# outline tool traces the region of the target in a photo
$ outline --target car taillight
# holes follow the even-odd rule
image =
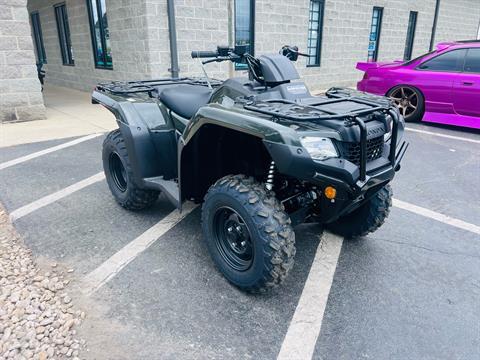
[[[363,76],[363,80],[369,79],[368,78],[368,74],[366,71]]]

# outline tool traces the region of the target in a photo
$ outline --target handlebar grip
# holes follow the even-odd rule
[[[194,58],[211,58],[219,56],[217,51],[192,51],[191,53],[191,57]]]

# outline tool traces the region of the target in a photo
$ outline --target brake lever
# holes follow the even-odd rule
[[[209,63],[216,62],[220,62],[228,60],[230,60],[230,57],[215,57],[217,58],[213,58],[208,60],[202,61],[202,65],[203,63],[204,65]]]

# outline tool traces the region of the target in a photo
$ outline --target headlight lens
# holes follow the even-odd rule
[[[316,137],[311,137],[307,136],[300,139],[303,146],[308,152],[311,157],[315,160],[325,160],[330,158],[334,158],[338,157],[338,153],[333,143],[330,138]]]
[[[385,142],[389,141],[392,135],[393,127],[393,120],[391,116],[388,116],[387,119],[387,131],[384,135],[384,142]]]

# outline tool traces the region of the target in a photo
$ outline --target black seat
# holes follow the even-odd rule
[[[202,86],[180,85],[165,89],[159,93],[159,98],[164,104],[166,106],[174,112],[185,118],[191,119],[195,115],[199,108],[207,104],[210,99],[212,92],[209,88]]]

